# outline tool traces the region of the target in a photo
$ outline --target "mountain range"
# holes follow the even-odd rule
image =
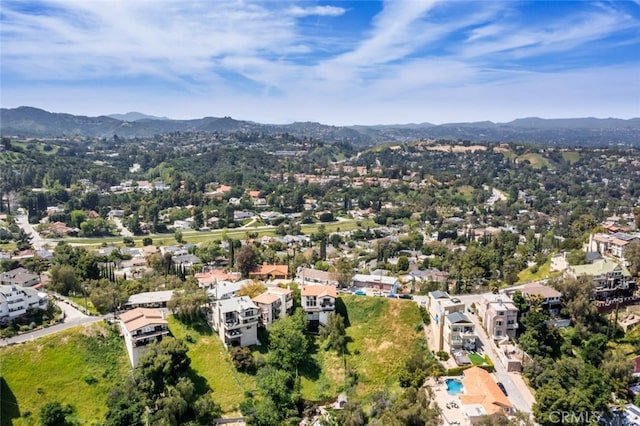
[[[376,145],[386,143],[405,142],[422,139],[442,139],[465,140],[473,142],[522,142],[561,146],[609,146],[613,145],[640,146],[640,118],[624,119],[609,118],[605,119],[593,118],[543,119],[534,117],[518,119],[505,123],[481,122],[450,123],[438,125],[428,123],[366,126],[334,126],[311,122],[299,122],[283,125],[258,123],[250,121],[236,120],[230,117],[207,117],[189,120],[172,120],[165,117],[157,117],[135,112],[105,116],[92,117],[62,113],[53,113],[37,108],[25,106],[11,109],[0,108],[0,133],[4,136],[37,137],[110,137],[117,135],[124,138],[145,137],[174,132],[256,132],[270,134],[286,133],[299,137],[309,137],[327,142],[347,142],[357,145]]]

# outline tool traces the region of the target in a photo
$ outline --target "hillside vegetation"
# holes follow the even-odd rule
[[[2,360],[1,418],[1,424],[18,426],[39,424],[39,411],[44,404],[55,401],[71,405],[74,410],[74,419],[78,424],[87,425],[100,424],[106,411],[106,399],[109,390],[123,381],[130,367],[124,344],[117,333],[102,323],[85,327],[78,327],[20,345],[4,348],[0,352]]]

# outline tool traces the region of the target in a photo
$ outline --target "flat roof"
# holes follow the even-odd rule
[[[129,305],[141,304],[145,304],[162,303],[170,301],[173,295],[174,291],[172,290],[165,290],[167,291],[146,292],[135,294],[130,296],[127,303]]]

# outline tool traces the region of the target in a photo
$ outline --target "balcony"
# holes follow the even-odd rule
[[[254,310],[250,310],[242,311],[238,313],[240,318],[244,320],[251,319],[258,319],[256,318],[260,315],[259,314],[258,310],[252,309]]]
[[[229,330],[225,331],[225,336],[227,339],[231,339],[238,338],[242,336],[242,331],[238,329],[232,329],[234,330]]]
[[[333,303],[324,303],[319,305],[322,310],[325,311],[331,311],[335,310],[335,304]]]

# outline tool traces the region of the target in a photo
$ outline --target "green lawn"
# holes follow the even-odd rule
[[[470,353],[469,352],[468,357],[472,364],[476,366],[485,365],[486,361],[484,357],[483,357],[477,353]]]
[[[81,326],[27,343],[0,349],[2,382],[1,397],[1,424],[18,426],[39,424],[38,416],[40,408],[46,403],[57,400],[64,404],[69,404],[74,408],[75,419],[79,425],[95,425],[102,421],[106,411],[106,398],[109,390],[122,381],[131,369],[124,344],[117,333],[113,332],[104,324],[95,324],[85,328]]]

